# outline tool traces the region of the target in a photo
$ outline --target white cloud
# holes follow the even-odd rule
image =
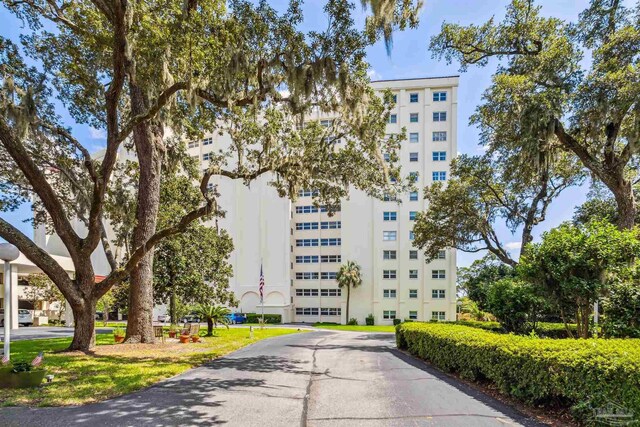
[[[106,133],[104,130],[100,129],[96,129],[92,127],[89,127],[89,135],[91,139],[106,139]]]
[[[521,242],[517,241],[513,241],[515,242],[509,242],[504,245],[506,249],[512,250],[516,249],[520,249],[522,245]]]
[[[368,77],[372,80],[380,80],[382,77],[383,76],[374,69],[372,68],[367,71],[367,73]]]

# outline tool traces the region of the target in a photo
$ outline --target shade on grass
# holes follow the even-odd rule
[[[372,326],[360,325],[341,325],[333,324],[317,323],[313,325],[319,328],[326,329],[347,331],[366,332],[395,332],[395,327],[391,325],[376,325]]]
[[[61,353],[69,344],[72,338],[60,338],[18,341],[12,344],[12,360],[32,360],[40,351],[44,352],[44,366],[48,374],[55,375],[54,381],[39,388],[27,389],[3,390],[0,396],[0,405],[5,406],[17,405],[44,406],[74,405],[98,401],[135,391],[182,372],[262,339],[297,332],[293,329],[283,329],[269,328],[253,330],[253,338],[249,338],[249,330],[245,328],[217,330],[217,337],[202,337],[202,343],[179,344],[161,343],[153,345],[144,344],[134,345],[122,344],[114,345],[113,334],[100,334],[95,337],[98,345],[92,355],[78,352],[68,353]]]

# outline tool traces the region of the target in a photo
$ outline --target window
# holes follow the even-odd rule
[[[314,263],[318,263],[319,257],[316,255],[307,255],[303,256],[296,256],[296,263],[299,264]]]
[[[446,171],[436,171],[432,172],[432,177],[433,181],[446,181]]]
[[[383,319],[390,320],[392,320],[396,318],[396,311],[394,310],[387,310],[383,311]]]
[[[317,230],[318,228],[318,223],[316,222],[303,222],[301,223],[296,223],[296,230]]]
[[[209,161],[211,158],[211,153],[204,153],[202,156],[202,160],[205,161]]]
[[[383,212],[383,220],[386,221],[396,221],[397,219],[397,212],[393,211],[386,211],[388,212]]]
[[[418,153],[416,152],[412,152],[411,154],[410,152],[409,158],[410,162],[417,162],[418,160]]]
[[[296,315],[307,316],[317,316],[319,312],[319,308],[310,308],[306,307],[304,308],[300,307],[296,307]]]
[[[383,270],[383,279],[395,279],[397,275],[396,272],[396,270]]]
[[[433,289],[432,292],[432,298],[435,299],[445,299],[445,290],[443,289]]]
[[[319,210],[319,208],[315,206],[296,206],[296,213],[317,213]]]
[[[436,259],[446,259],[446,250],[439,250],[437,255]]]
[[[320,314],[324,316],[340,316],[341,314],[341,308],[321,308],[320,310]]]
[[[437,142],[446,141],[447,139],[447,132],[445,131],[437,131],[432,133],[432,141]]]
[[[297,239],[296,242],[296,246],[299,247],[317,247],[319,242],[318,243],[318,239]]]
[[[208,138],[203,139],[202,144],[204,146],[210,145],[213,144],[213,138],[210,137]]]
[[[412,320],[417,320],[417,311],[409,311],[409,319]]]
[[[410,193],[410,201],[417,201],[418,199],[418,193],[417,191],[413,191],[411,192]]]
[[[390,114],[389,116],[388,123],[391,124],[396,124],[397,122],[397,115],[395,114]]]
[[[303,297],[319,296],[318,295],[318,289],[296,289],[296,296]]]
[[[188,144],[188,148],[195,148],[200,146],[200,141],[189,141]]]
[[[393,94],[392,97],[394,103],[397,103],[397,94]]]
[[[413,230],[409,231],[409,240],[413,241],[415,237],[415,235],[413,231],[411,231]]]
[[[383,155],[384,159],[386,162],[390,162],[391,160],[390,153],[384,153]]]
[[[410,93],[409,98],[410,96],[410,103],[417,103],[419,100],[419,94],[417,93]]]
[[[418,290],[416,289],[410,289],[409,292],[409,298],[412,299],[417,299],[418,297]]]
[[[320,291],[320,295],[324,297],[340,297],[341,295],[341,289],[337,288],[339,289],[321,289]]]
[[[410,172],[409,174],[409,178],[412,182],[416,182],[418,180],[419,174],[418,172]]]
[[[296,279],[299,280],[316,280],[319,278],[319,274],[316,272],[296,272]]]
[[[383,241],[393,241],[397,240],[397,232],[395,231],[383,231]]]
[[[418,258],[418,251],[416,250],[410,250],[409,253],[409,259],[412,260],[417,260]]]
[[[396,260],[397,258],[397,251],[395,250],[384,250],[383,253],[383,259],[386,260]]]
[[[412,279],[418,279],[418,270],[414,270],[416,269],[412,270],[409,270],[409,278]]]
[[[332,126],[333,122],[333,120],[321,120],[320,123],[321,126],[326,128]]]
[[[435,320],[442,321],[446,320],[446,313],[443,311],[432,311],[432,320]]]
[[[413,132],[409,134],[409,142],[412,143],[418,143],[419,141],[419,133],[415,132]]]
[[[337,276],[337,273],[335,272],[321,272],[321,274],[320,278],[323,280],[335,280]]]
[[[447,92],[434,92],[433,95],[433,101],[435,102],[446,101],[447,99]]]
[[[433,112],[433,121],[436,122],[442,122],[446,121],[446,112]]]
[[[386,298],[396,298],[396,290],[394,289],[384,289],[383,292],[383,297]]]
[[[301,197],[308,197],[318,195],[319,193],[316,189],[315,191],[309,190],[303,190],[305,189],[298,191],[298,196]]]
[[[397,199],[398,198],[394,195],[391,195],[387,193],[384,193],[383,197],[383,201],[387,201],[385,202],[392,201],[396,201]]]
[[[432,270],[432,279],[444,279],[446,278],[446,274],[445,270]]]
[[[326,221],[320,223],[320,228],[323,229],[341,229],[341,221]]]
[[[410,113],[410,123],[418,123],[419,119],[419,117],[418,113]]]
[[[340,246],[341,244],[341,238],[325,238],[320,241],[321,246]]]
[[[435,151],[432,153],[432,157],[433,161],[446,161],[446,151]]]
[[[321,258],[321,262],[324,263],[337,263],[341,262],[341,255],[322,255]]]
[[[409,220],[411,221],[415,221],[416,219],[417,211],[410,211],[409,214]]]

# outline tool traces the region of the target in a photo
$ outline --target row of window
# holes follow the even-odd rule
[[[383,212],[383,221],[396,221],[397,219],[397,211],[387,211]],[[410,211],[409,214],[409,219],[410,221],[414,221],[416,219],[417,211]]]
[[[447,119],[447,111],[440,111],[438,112],[433,112],[432,117],[433,122],[445,122]],[[419,123],[419,113],[410,113],[409,118],[409,123]],[[394,113],[389,115],[388,120],[388,124],[397,124],[397,114]]]
[[[442,289],[432,289],[432,299],[446,299],[446,290]],[[398,292],[394,289],[383,289],[383,298],[396,298]],[[409,298],[414,299],[418,298],[418,289],[409,289]]]
[[[322,206],[318,207],[311,205],[307,205],[309,206],[296,206],[296,213],[302,214],[303,213],[310,213],[327,212],[328,210],[327,206]],[[340,207],[334,210],[339,212]]]
[[[328,246],[341,246],[341,238],[324,238],[322,239],[296,239],[296,247],[307,247]]]
[[[307,197],[316,196],[320,193],[316,190],[309,190],[303,189],[298,192],[298,196],[301,197]]]
[[[432,141],[435,142],[443,142],[447,141],[447,132],[445,131],[436,131],[432,132]],[[409,135],[409,142],[412,143],[419,143],[420,141],[419,132],[410,132]]]
[[[296,289],[296,297],[315,297],[319,296],[326,297],[338,297],[342,296],[340,287],[333,289]]]
[[[341,316],[341,308],[322,308],[296,307],[296,315],[301,316],[316,316],[319,314],[323,316]]]
[[[296,256],[296,263],[299,264],[322,263],[341,263],[341,255],[324,255],[320,256],[316,255],[305,255],[303,256]]]
[[[397,260],[397,250],[383,250],[383,260]],[[418,250],[409,250],[409,260],[418,260]],[[438,254],[436,259],[446,259],[446,250],[439,250]]]
[[[337,272],[320,272],[322,273],[314,272],[296,272],[296,280],[316,280],[319,278],[323,280],[335,280],[337,276]]]
[[[446,312],[442,311],[431,311],[431,320],[446,321]],[[396,310],[383,310],[383,319],[390,320],[396,319]],[[418,316],[417,311],[409,311],[409,316],[407,317],[411,320],[417,320]]]
[[[321,222],[302,222],[296,223],[296,230],[306,230],[329,229],[341,229],[341,221],[325,221]]]
[[[432,160],[435,161],[446,161],[446,151],[436,151],[432,152]],[[418,162],[419,160],[419,153],[417,152],[413,152],[409,153],[409,158],[410,162]],[[385,161],[390,162],[391,158],[389,153],[385,153],[384,156]]]
[[[442,102],[447,100],[447,92],[445,91],[441,91],[439,92],[433,92],[432,97],[433,101],[436,102]],[[413,93],[409,93],[409,102],[412,103],[418,103],[419,101],[419,93],[415,92],[411,92]],[[394,94],[393,97],[394,103],[397,103],[397,94]]]
[[[397,270],[393,269],[383,270],[383,279],[397,279]],[[446,279],[446,270],[432,270],[431,275],[431,279]],[[409,278],[416,279],[418,278],[418,270],[409,270]]]
[[[397,239],[397,231],[383,231],[383,241],[396,241]],[[412,231],[413,230],[409,231],[409,240],[414,240],[415,236],[414,232]]]

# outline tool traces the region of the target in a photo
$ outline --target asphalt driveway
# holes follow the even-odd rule
[[[215,361],[133,394],[86,406],[59,408],[0,408],[0,426],[69,426],[90,424],[96,426],[201,426],[208,425],[249,426],[468,426],[540,425],[510,408],[432,369],[395,349],[393,335],[326,331],[315,331],[264,340]]]

